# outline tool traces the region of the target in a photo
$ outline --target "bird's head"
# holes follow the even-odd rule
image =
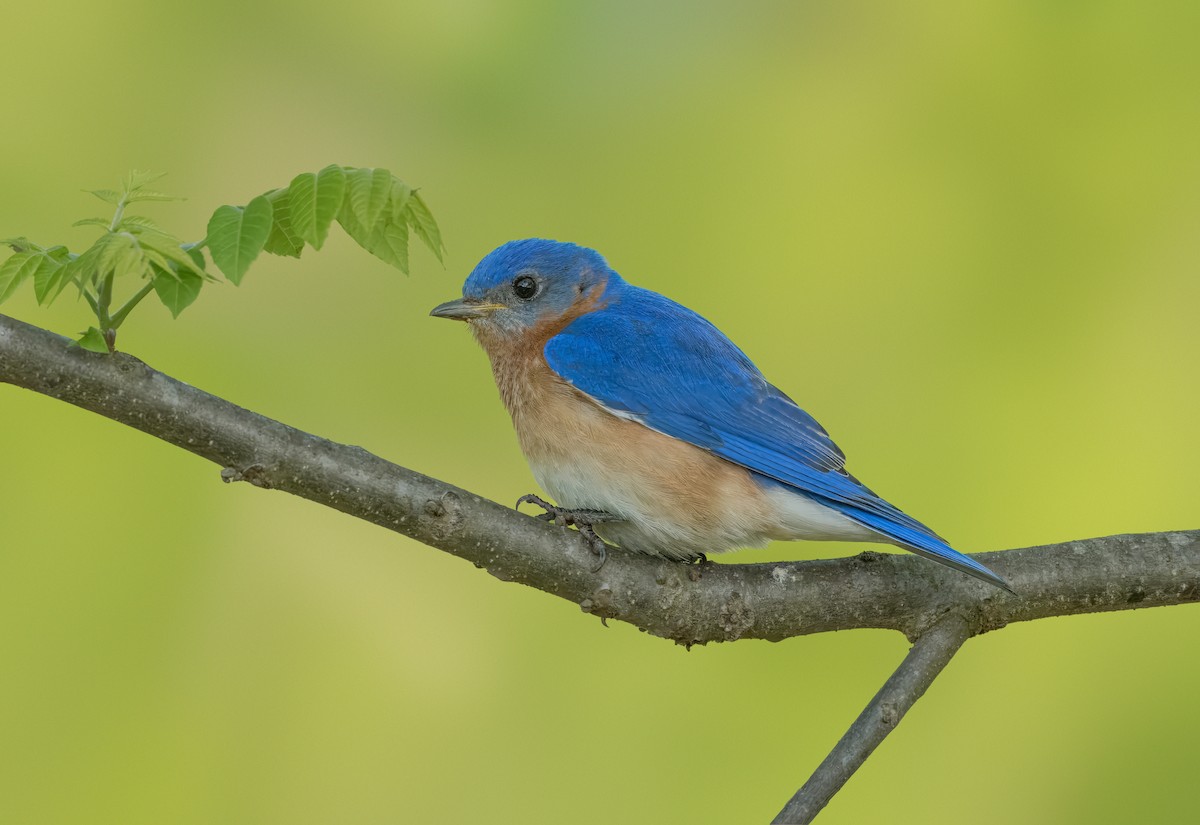
[[[552,334],[578,315],[601,307],[607,288],[621,280],[596,251],[575,244],[539,239],[506,242],[483,258],[463,284],[463,298],[442,303],[431,311],[432,316],[468,322],[483,345],[519,339],[535,331]]]

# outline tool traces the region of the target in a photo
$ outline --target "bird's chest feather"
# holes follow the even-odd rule
[[[618,542],[667,555],[677,548],[712,547],[713,540],[724,545],[758,543],[773,520],[773,509],[748,472],[695,446],[651,430],[640,423],[616,416],[554,374],[538,349],[486,347],[502,399],[511,414],[519,443],[539,484],[563,506],[604,510],[628,520],[639,532]],[[601,532],[619,534],[619,527]]]
[[[619,483],[625,463],[622,459],[621,424],[629,424],[608,413],[552,372],[538,352],[515,352],[494,355],[489,352],[498,389],[512,419],[519,443],[539,483],[564,506],[601,508],[615,503],[607,488]]]

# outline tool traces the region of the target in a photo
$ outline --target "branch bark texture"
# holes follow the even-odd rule
[[[48,395],[136,428],[218,464],[225,479],[292,493],[379,525],[461,557],[501,579],[523,583],[568,600],[601,617],[625,620],[651,633],[686,645],[751,638],[776,641],[797,635],[855,628],[895,628],[915,640],[949,611],[965,617],[971,636],[1015,622],[1061,615],[1200,602],[1200,530],[1107,537],[977,555],[980,560],[1009,580],[1019,595],[1010,595],[914,556],[867,552],[851,558],[787,563],[686,566],[611,549],[605,567],[593,573],[594,557],[581,536],[387,461],[360,448],[325,440],[242,408],[158,372],[132,356],[94,354],[70,346],[67,339],[0,314],[0,381]]]

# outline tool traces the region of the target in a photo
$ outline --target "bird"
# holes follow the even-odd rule
[[[682,562],[708,559],[706,555],[778,540],[854,541],[893,544],[1012,593],[1008,582],[872,491],[846,470],[844,453],[813,417],[767,380],[747,355],[707,319],[663,295],[627,282],[593,249],[567,242],[533,238],[507,242],[487,254],[465,279],[461,297],[436,306],[431,316],[466,322],[490,361],[494,378],[536,482],[558,505],[530,493],[517,502],[541,504],[546,519],[577,527],[604,550],[604,540],[627,550]]]

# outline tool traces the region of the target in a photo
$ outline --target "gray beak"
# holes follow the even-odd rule
[[[430,315],[434,317],[465,321],[487,317],[497,310],[505,308],[500,304],[492,304],[466,299],[458,299],[443,303],[431,310]]]

